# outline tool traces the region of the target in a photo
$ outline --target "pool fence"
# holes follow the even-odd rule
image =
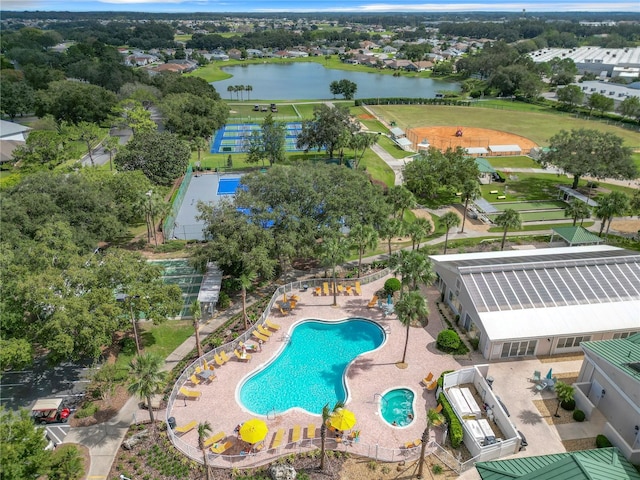
[[[163,232],[165,240],[174,238],[174,233],[175,221],[182,205],[186,193],[193,175],[193,170],[191,165],[188,165],[184,177],[176,194],[169,213],[165,219],[163,226]]]

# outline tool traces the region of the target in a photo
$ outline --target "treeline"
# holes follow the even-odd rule
[[[154,22],[143,23],[117,22],[110,22],[105,24],[95,21],[88,22],[58,23],[50,24],[49,29],[59,32],[64,39],[80,42],[86,42],[94,40],[109,45],[117,46],[124,45],[134,48],[138,48],[146,50],[153,48],[171,48],[176,46],[174,39],[175,30],[170,24]]]

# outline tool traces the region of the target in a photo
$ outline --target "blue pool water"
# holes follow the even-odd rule
[[[358,355],[375,349],[383,343],[385,336],[384,331],[376,323],[362,319],[349,319],[343,321],[330,323],[314,320],[306,321],[297,325],[292,332],[290,341],[280,354],[262,370],[249,378],[239,388],[239,399],[245,408],[258,415],[265,415],[270,412],[282,412],[295,407],[303,409],[313,414],[320,414],[325,403],[332,406],[338,401],[345,401],[347,397],[344,377],[346,368]]]
[[[414,394],[410,389],[401,388],[388,391],[382,398],[381,405],[381,412],[382,416],[386,422],[393,425],[394,421],[397,426],[404,426],[408,425],[413,421],[408,415],[414,416],[413,406]]]

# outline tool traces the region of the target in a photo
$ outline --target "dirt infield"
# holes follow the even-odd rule
[[[521,154],[528,154],[531,149],[539,145],[525,137],[501,131],[489,129],[469,127],[443,126],[441,127],[422,127],[412,128],[407,130],[407,138],[413,142],[415,148],[426,139],[430,146],[443,150],[450,148],[454,149],[459,146],[464,148],[475,147],[482,147],[487,148],[491,145],[518,145],[521,149]],[[462,136],[456,136],[457,128],[462,128]],[[516,152],[503,152],[502,155],[512,155],[517,154]]]

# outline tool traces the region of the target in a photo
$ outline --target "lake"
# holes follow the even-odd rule
[[[355,98],[391,97],[432,98],[441,90],[459,91],[459,83],[423,78],[396,77],[381,74],[328,69],[317,63],[309,62],[282,64],[254,64],[223,67],[224,71],[234,76],[228,79],[212,83],[223,99],[230,99],[230,93],[226,91],[228,86],[241,85],[251,85],[253,89],[250,93],[250,99],[269,100],[333,99],[328,86],[335,80],[347,79],[356,83],[358,87]],[[244,100],[248,99],[247,92],[243,92]],[[236,100],[236,94],[232,92],[232,98]]]

